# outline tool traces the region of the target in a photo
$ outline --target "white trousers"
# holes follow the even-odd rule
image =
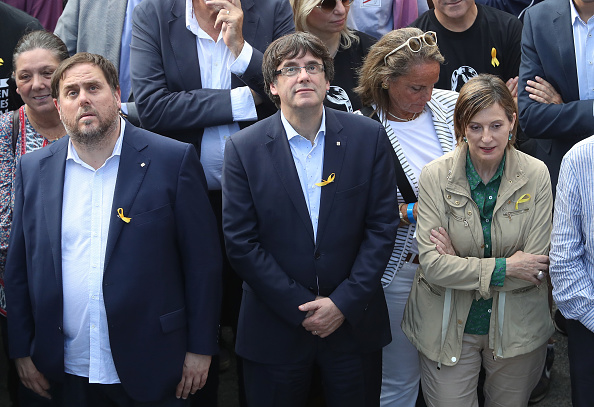
[[[389,312],[392,337],[392,342],[383,348],[382,379],[382,385],[380,403],[380,407],[414,407],[417,399],[420,376],[420,365],[418,351],[410,342],[401,329],[404,309],[407,302],[418,264],[404,263],[400,270],[396,273],[390,284],[384,288],[384,292]]]

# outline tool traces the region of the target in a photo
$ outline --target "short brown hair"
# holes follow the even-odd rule
[[[518,120],[517,121],[518,113],[516,103],[511,93],[504,82],[499,77],[489,74],[480,74],[467,82],[461,89],[456,104],[454,114],[454,128],[457,142],[460,143],[465,136],[466,128],[474,116],[484,109],[496,104],[502,107],[509,121],[514,120],[514,113],[516,118],[512,131],[512,139],[508,141],[508,148],[515,143]]]
[[[386,80],[393,80],[408,73],[412,67],[418,64],[434,61],[441,64],[445,61],[437,46],[422,46],[418,52],[412,52],[407,46],[387,58],[387,65],[384,61],[384,57],[411,38],[422,35],[424,31],[413,27],[408,27],[388,32],[375,44],[371,47],[360,70],[359,77],[359,86],[354,89],[364,106],[376,105],[378,111],[386,112],[389,110],[390,100],[388,89],[382,88],[382,83]]]
[[[316,58],[321,59],[323,64],[325,77],[328,82],[332,82],[334,75],[334,69],[333,60],[329,54],[328,50],[324,44],[319,38],[312,34],[304,32],[295,32],[284,36],[272,42],[266,50],[263,56],[262,68],[265,88],[266,93],[275,104],[280,108],[280,99],[277,95],[273,95],[270,90],[270,84],[275,83],[277,76],[276,71],[283,61],[288,59],[297,58],[302,56],[309,52]]]
[[[53,54],[57,61],[61,62],[69,57],[68,49],[61,39],[52,33],[42,30],[36,30],[28,33],[21,37],[15,47],[13,54],[13,71],[16,72],[16,65],[18,57],[23,53],[37,49],[43,49],[49,51]]]
[[[53,73],[51,83],[51,93],[53,98],[59,99],[59,85],[66,71],[75,66],[81,64],[90,64],[99,67],[103,73],[107,82],[114,94],[119,87],[118,71],[113,64],[106,58],[100,55],[85,52],[81,52],[63,61]]]

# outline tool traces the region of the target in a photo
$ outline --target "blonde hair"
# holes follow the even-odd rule
[[[307,24],[307,18],[311,12],[320,2],[320,0],[289,0],[293,11],[296,31],[300,31],[309,32],[309,28]],[[353,44],[357,44],[359,41],[359,37],[349,28],[346,25],[340,33],[341,37],[340,44],[340,48],[345,49],[350,48]],[[335,0],[340,1],[342,0]]]

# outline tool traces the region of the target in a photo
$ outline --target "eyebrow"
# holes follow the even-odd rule
[[[288,60],[290,61],[285,61],[285,64],[282,66],[278,68],[281,69],[284,67],[292,67],[299,66],[299,63],[293,60]],[[320,61],[315,60],[312,60],[305,62],[303,66],[306,66],[312,64],[318,64],[322,65],[324,64]]]

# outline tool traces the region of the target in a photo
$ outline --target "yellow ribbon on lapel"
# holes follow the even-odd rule
[[[132,218],[126,217],[124,216],[123,212],[123,208],[118,208],[117,211],[118,217],[123,221],[126,223],[130,223],[131,219]]]
[[[335,173],[331,173],[326,181],[322,179],[322,182],[316,183],[314,184],[317,186],[322,187],[334,182],[335,177]]]
[[[516,201],[515,205],[515,209],[518,210],[518,206],[520,203],[524,203],[529,201],[531,198],[530,194],[524,194]]]
[[[491,59],[491,64],[495,67],[499,66],[500,63],[496,57],[496,49],[493,47],[491,51],[492,61]]]
[[[0,65],[1,67],[4,63],[3,59],[1,57],[0,59]]]

